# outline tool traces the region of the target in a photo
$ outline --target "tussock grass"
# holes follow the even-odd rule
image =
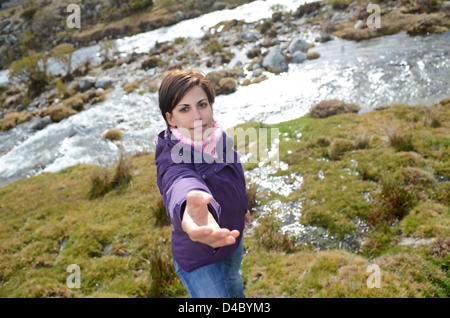
[[[92,172],[90,176],[91,184],[91,188],[89,192],[89,198],[94,199],[100,197],[104,195],[113,189],[121,189],[125,188],[128,184],[132,182],[132,167],[131,162],[129,157],[121,153],[118,165],[114,169],[114,175],[112,176],[110,169],[103,167],[96,167]]]
[[[346,113],[319,119],[304,117],[275,125],[280,130],[279,159],[288,165],[288,170],[275,172],[277,176],[299,174],[303,179],[302,186],[286,197],[276,194],[252,193],[253,200],[262,206],[274,198],[286,202],[302,199],[302,224],[322,227],[340,240],[355,232],[355,217],[369,225],[359,252],[332,249],[319,251],[307,246],[298,246],[287,236],[280,233],[280,225],[274,216],[264,217],[251,234],[245,232],[245,253],[242,269],[247,297],[448,297],[450,293],[448,281],[448,257],[450,172],[448,164],[450,109],[442,106],[439,114],[440,126],[432,128],[421,120],[425,110],[420,106],[399,105],[364,114]],[[188,296],[173,269],[170,248],[170,226],[156,183],[156,169],[153,155],[143,154],[123,161],[121,166],[102,171],[91,165],[79,165],[54,173],[43,173],[35,177],[18,181],[0,189],[0,297],[183,297]],[[408,124],[414,151],[399,151],[383,141],[384,133],[380,125],[385,121],[400,126]],[[81,289],[71,289],[66,286],[67,268],[72,263],[81,267]],[[333,141],[339,138],[348,141],[354,146],[341,154],[339,160],[329,160],[327,156]],[[381,271],[381,288],[368,288],[367,283],[370,274],[367,270],[369,264],[377,264]],[[429,244],[416,246],[398,245],[405,236],[431,240]],[[357,147],[355,142],[363,130],[370,138],[369,147]],[[89,197],[92,188],[99,190],[105,185],[109,190],[94,198]],[[90,176],[97,173],[100,185],[94,185]],[[262,127],[257,123],[247,123],[249,127]],[[325,178],[317,177],[320,169]]]
[[[398,151],[409,151],[413,150],[412,138],[411,134],[408,135],[405,133],[400,129],[391,124],[384,127],[385,135],[385,139],[388,145],[393,147],[394,148]]]

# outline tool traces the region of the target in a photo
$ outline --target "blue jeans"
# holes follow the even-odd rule
[[[204,266],[191,272],[187,272],[180,268],[176,261],[174,260],[175,269],[183,284],[191,298],[245,298],[241,273],[241,265],[243,254],[243,237],[239,246],[233,253],[223,260],[216,263]]]

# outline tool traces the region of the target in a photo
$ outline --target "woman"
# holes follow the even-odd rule
[[[162,82],[159,91],[159,106],[163,117],[167,125],[167,129],[159,134],[156,142],[155,161],[157,168],[157,183],[163,197],[163,201],[173,225],[172,236],[172,250],[176,272],[191,297],[244,297],[243,286],[240,268],[243,254],[243,235],[244,225],[250,223],[250,215],[248,211],[249,198],[246,192],[245,179],[242,166],[234,149],[228,145],[233,141],[222,129],[213,116],[214,91],[209,80],[198,70],[176,70],[169,72]]]

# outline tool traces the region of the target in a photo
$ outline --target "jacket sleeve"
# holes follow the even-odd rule
[[[176,229],[182,230],[181,225],[182,216],[184,211],[186,201],[186,197],[189,192],[195,190],[203,191],[211,194],[210,190],[197,172],[188,164],[180,163],[182,164],[172,164],[166,167],[160,174],[160,180],[158,180],[158,184],[163,195],[163,200],[167,213]],[[207,209],[212,213],[218,224],[220,224],[221,207],[214,198],[214,196]]]

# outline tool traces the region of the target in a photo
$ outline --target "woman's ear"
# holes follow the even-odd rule
[[[171,114],[168,112],[165,113],[166,119],[166,120],[170,127],[171,126],[176,127],[176,126],[173,121],[173,117],[172,114]]]

